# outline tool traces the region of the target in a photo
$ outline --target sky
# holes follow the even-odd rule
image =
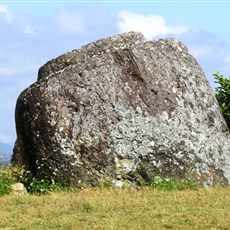
[[[49,60],[74,49],[79,48],[83,45],[101,38],[129,31],[139,31],[149,40],[156,40],[162,38],[176,38],[180,40],[186,45],[190,52],[197,60],[209,81],[213,89],[216,87],[212,74],[218,71],[226,77],[230,76],[230,31],[229,26],[230,16],[229,12],[230,8],[230,0],[222,1],[185,1],[163,1],[146,0],[138,1],[117,1],[113,0],[103,1],[57,1],[53,0],[39,1],[22,1],[18,0],[12,1],[0,1],[0,141],[13,146],[16,138],[14,115],[16,102],[18,97],[23,90],[36,81],[38,69]]]

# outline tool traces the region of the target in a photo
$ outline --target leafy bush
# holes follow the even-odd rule
[[[218,72],[217,72],[212,75],[214,76],[216,80],[215,83],[217,83],[221,86],[218,86],[215,90],[215,96],[218,102],[221,109],[226,122],[229,129],[230,129],[230,77],[226,78]]]
[[[8,165],[8,166],[0,168],[0,196],[7,195],[5,194],[10,194],[12,184],[19,182],[24,184],[24,185],[29,193],[35,194],[37,195],[46,194],[52,191],[58,191],[66,189],[66,187],[62,186],[57,183],[54,182],[54,180],[46,178],[41,180],[32,176],[32,174],[30,171],[26,171],[24,168],[16,166]]]
[[[66,187],[55,182],[52,178],[46,177],[43,178],[45,179],[39,179],[41,178],[34,177],[30,171],[25,171],[23,175],[20,179],[20,182],[24,184],[27,189],[28,192],[37,195],[46,194],[50,192],[59,191],[66,189]]]
[[[0,178],[0,196],[1,196],[5,195],[10,194],[11,190],[11,186],[14,182],[15,181],[10,178],[8,178],[3,175],[1,175]]]
[[[17,182],[17,177],[20,173],[20,170],[18,168],[10,166],[8,166],[0,168],[0,196],[2,196],[10,193],[11,191],[11,185]]]

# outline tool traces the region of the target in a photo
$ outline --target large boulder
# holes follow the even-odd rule
[[[50,61],[40,68],[37,81],[22,92],[18,99],[16,109],[16,117],[17,139],[14,150],[13,161],[21,165],[25,165],[35,176],[49,176],[60,182],[71,183],[81,182],[88,185],[102,180],[108,180],[115,184],[120,185],[124,181],[129,181],[135,184],[140,180],[149,181],[153,176],[172,177],[178,180],[192,180],[202,185],[230,184],[230,145],[229,132],[209,84],[196,60],[189,54],[187,49],[180,41],[173,39],[163,39],[156,41],[146,41],[141,33],[129,32],[97,41],[84,46]]]

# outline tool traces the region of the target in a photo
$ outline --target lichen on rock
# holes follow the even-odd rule
[[[17,139],[14,150],[13,161],[27,167],[35,176],[40,175],[41,163],[43,172],[53,177],[55,174],[55,180],[71,183],[81,182],[88,185],[95,181],[108,180],[121,186],[123,180],[127,180],[134,184],[138,183],[137,177],[147,181],[154,175],[159,175],[165,177],[172,177],[181,180],[188,179],[203,185],[230,184],[230,146],[228,129],[206,78],[202,70],[195,59],[190,55],[187,49],[180,41],[173,39],[162,39],[155,41],[147,41],[141,33],[130,32],[99,40],[89,44],[53,59],[40,68],[37,81],[22,92],[17,101],[16,114]]]

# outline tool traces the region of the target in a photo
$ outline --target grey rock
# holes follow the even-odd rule
[[[16,183],[11,186],[12,192],[12,194],[17,195],[24,195],[28,194],[26,189],[24,185],[25,184],[20,183]]]
[[[127,180],[134,184],[138,184],[138,180],[150,181],[153,176],[172,177],[179,180],[192,180],[203,186],[209,186],[230,183],[230,148],[229,131],[207,80],[196,60],[190,55],[187,49],[180,41],[173,39],[161,39],[157,41],[147,41],[140,33],[130,32],[99,40],[84,46],[50,61],[40,68],[37,81],[22,92],[17,101],[16,114],[17,139],[14,150],[13,162],[24,165],[36,176],[49,176],[60,182],[93,184],[95,181],[108,180],[121,187],[123,181]]]

